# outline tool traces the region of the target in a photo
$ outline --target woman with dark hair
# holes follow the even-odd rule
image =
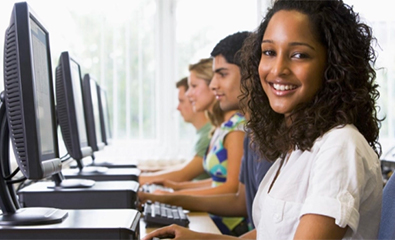
[[[341,0],[316,1],[294,0],[277,0],[269,11],[256,33],[247,40],[242,51],[242,97],[249,116],[247,127],[251,130],[252,146],[268,159],[274,162],[262,181],[254,201],[253,215],[256,232],[247,236],[262,239],[377,239],[381,211],[382,183],[379,157],[381,153],[381,147],[378,141],[380,121],[377,116],[376,103],[379,96],[378,85],[374,82],[376,75],[373,67],[376,57],[371,45],[373,40],[371,28],[360,21],[357,13]],[[208,234],[199,234],[174,226],[167,229],[162,229],[146,237],[171,235],[180,238],[218,238],[219,236]]]
[[[260,153],[275,162],[263,180],[254,202],[253,212],[258,238],[265,239],[275,238],[332,239],[350,238],[361,239],[377,239],[381,208],[382,182],[379,157],[382,151],[378,140],[380,121],[377,117],[376,104],[379,95],[375,81],[376,74],[373,68],[376,58],[371,44],[373,40],[370,27],[360,22],[358,14],[349,6],[340,1],[285,1],[279,0],[274,5],[259,28],[255,36],[246,43],[244,51],[244,63],[242,68],[244,78],[243,97],[249,99],[247,104],[251,118],[247,125],[252,131],[254,145]]]

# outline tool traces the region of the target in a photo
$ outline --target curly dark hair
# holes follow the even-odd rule
[[[312,148],[315,140],[334,127],[349,124],[355,125],[379,157],[381,154],[381,146],[378,141],[379,131],[382,122],[377,116],[376,102],[379,97],[378,85],[375,83],[376,73],[373,67],[376,61],[376,55],[371,43],[376,40],[372,35],[372,29],[365,24],[360,22],[359,15],[353,11],[353,8],[339,0],[318,0],[314,1],[298,0],[276,0],[256,31],[246,40],[241,53],[242,89],[241,101],[242,107],[250,117],[246,127],[251,129],[251,137],[253,145],[260,154],[273,161],[280,157],[284,157],[287,152],[296,147],[304,151]],[[290,126],[286,126],[284,115],[274,112],[271,108],[267,97],[262,88],[258,71],[261,55],[261,42],[269,22],[274,14],[281,10],[295,10],[308,16],[315,35],[327,50],[327,64],[324,74],[322,87],[316,94],[311,102],[301,104],[296,107],[290,115],[292,122]]]
[[[211,57],[215,57],[219,55],[222,55],[226,60],[229,63],[238,65],[240,68],[240,58],[238,54],[239,51],[242,47],[245,40],[251,32],[245,31],[241,32],[237,32],[226,37],[217,43],[217,44],[214,48],[211,53]]]

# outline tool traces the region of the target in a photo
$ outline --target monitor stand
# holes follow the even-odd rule
[[[132,161],[134,160],[128,161],[109,161],[110,157],[98,154],[100,155],[92,157],[95,159],[90,158],[86,158],[82,159],[82,163],[85,167],[83,168],[90,167],[95,167],[116,168],[137,168],[137,161]],[[77,163],[76,162],[72,162],[69,166],[71,168],[77,168],[79,167]]]
[[[73,179],[77,178],[82,179],[90,179],[96,181],[123,181],[125,180],[138,181],[140,173],[141,173],[140,169],[136,168],[108,168],[107,171],[102,172],[88,171],[84,171],[85,166],[81,172],[79,168],[70,169],[72,168],[62,170],[62,173],[66,179]]]
[[[75,188],[91,188],[95,183],[95,181],[87,179],[65,179],[58,185],[56,185],[54,184],[50,186],[47,187],[50,188],[60,188],[64,189],[66,188],[70,189]]]
[[[41,207],[23,208],[17,209],[14,213],[10,214],[0,214],[0,226],[22,226],[35,225],[50,224],[59,223],[63,221],[68,215],[67,211],[62,210],[54,208],[50,208],[46,206]]]
[[[95,166],[111,168],[135,168],[137,167],[137,163],[131,163],[124,161],[126,162],[114,162],[98,160],[97,159],[94,161],[89,165],[87,166]]]
[[[0,235],[2,239],[73,239],[77,240],[86,239],[140,239],[139,224],[141,213],[136,210],[130,209],[95,209],[73,210],[67,209],[68,217],[63,222],[59,223],[43,225],[25,226],[10,226],[0,227]]]
[[[96,173],[103,174],[107,172],[109,168],[102,166],[88,165],[90,166],[85,166],[81,171],[88,173]]]
[[[53,175],[52,176],[53,185],[47,187],[50,188],[55,188],[60,189],[69,188],[67,189],[74,188],[91,188],[95,183],[95,181],[94,180],[84,179],[65,179],[62,173],[60,172]]]

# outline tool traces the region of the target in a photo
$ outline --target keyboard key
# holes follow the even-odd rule
[[[179,206],[174,206],[166,204],[162,204],[158,202],[152,203],[146,203],[144,206],[144,218],[147,227],[154,226],[164,226],[173,224],[177,224],[181,226],[187,227],[189,225],[189,221],[188,217],[184,212],[183,208]]]

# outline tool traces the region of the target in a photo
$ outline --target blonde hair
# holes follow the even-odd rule
[[[205,58],[203,59],[202,59],[198,62],[194,64],[190,64],[189,67],[189,71],[192,71],[197,74],[195,75],[199,78],[205,80],[207,85],[209,85],[214,75],[213,68],[213,59],[211,58]],[[205,111],[211,123],[214,127],[219,127],[224,121],[224,113],[220,107],[219,103],[216,99],[214,104],[212,113],[208,112],[210,111]]]
[[[211,58],[206,58],[202,59],[198,62],[194,64],[190,64],[189,66],[189,70],[190,72],[193,71],[195,72],[197,77],[206,81],[207,85],[209,85],[214,75],[213,68],[212,70],[213,63],[213,59]]]

